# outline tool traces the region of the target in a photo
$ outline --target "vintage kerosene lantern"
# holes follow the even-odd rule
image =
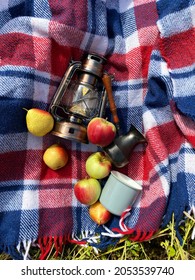
[[[69,66],[54,96],[49,109],[55,120],[55,124],[52,133],[53,134],[60,137],[71,140],[75,140],[84,143],[88,143],[87,136],[87,125],[90,120],[95,117],[103,117],[107,99],[105,89],[102,82],[102,78],[104,71],[103,69],[106,61],[105,58],[96,54],[89,54],[83,62],[77,61],[72,61]]]

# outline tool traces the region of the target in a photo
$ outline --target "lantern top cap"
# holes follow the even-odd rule
[[[84,60],[83,65],[83,70],[90,73],[95,75],[99,77],[102,77],[103,73],[103,68],[106,62],[106,59],[102,56],[98,55],[94,53],[90,54],[88,54],[87,58]]]

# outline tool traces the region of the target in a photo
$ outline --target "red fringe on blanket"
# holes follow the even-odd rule
[[[56,259],[61,252],[62,254],[63,246],[68,243],[69,243],[81,245],[84,245],[88,242],[84,241],[80,241],[72,239],[70,235],[69,236],[49,237],[38,238],[38,244],[40,248],[41,252],[41,254],[39,258],[41,260],[45,260],[47,257],[52,248],[53,244],[56,251],[55,254]]]
[[[129,235],[129,239],[132,241],[138,241],[142,242],[150,239],[155,233],[155,231],[148,232],[144,232],[138,229],[137,230],[128,228],[130,229],[127,229],[129,230],[124,231],[117,228],[113,228],[112,231],[115,232],[120,233],[125,235]]]
[[[153,230],[149,231],[151,232],[141,230],[139,229],[133,229],[126,226],[125,221],[126,217],[129,215],[131,208],[132,207],[129,207],[122,213],[119,224],[120,225],[120,229],[118,228],[113,228],[112,231],[115,232],[120,233],[125,235],[129,235],[129,239],[132,241],[140,241],[140,242],[148,240],[154,235],[155,231]]]

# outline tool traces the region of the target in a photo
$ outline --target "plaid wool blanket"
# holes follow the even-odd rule
[[[59,1],[43,0],[1,0],[0,5],[0,169],[0,251],[8,253],[13,259],[30,259],[29,252],[31,245],[38,245],[41,249],[41,260],[46,257],[53,243],[58,253],[66,242],[89,244],[98,250],[116,242],[127,233],[130,239],[141,241],[149,239],[157,231],[168,224],[174,215],[176,230],[180,239],[178,227],[185,219],[184,210],[193,215],[195,211],[195,72],[194,64],[195,58],[194,28],[195,22],[195,1],[179,0],[172,1],[168,0],[63,0]],[[139,145],[134,149],[129,159],[129,164],[119,170],[144,186],[141,195],[131,210],[121,217],[114,216],[105,226],[98,226],[90,219],[87,206],[80,204],[74,196],[73,187],[76,181],[85,177],[85,162],[88,156],[99,149],[90,144],[83,144],[57,138],[51,134],[41,137],[34,136],[27,131],[25,118],[27,113],[22,109],[38,108],[47,110],[71,59],[79,62],[87,53],[96,53],[107,58],[105,69],[115,77],[112,84],[113,93],[124,134],[132,124],[146,136],[148,146]],[[48,169],[41,158],[45,149],[57,141],[62,144],[69,153],[69,161],[66,167],[56,171]],[[112,121],[108,104],[106,110],[106,117]]]

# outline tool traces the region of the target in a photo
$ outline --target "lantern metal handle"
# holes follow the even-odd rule
[[[49,108],[50,113],[54,116],[55,116],[56,110],[60,103],[61,99],[69,84],[76,71],[81,68],[82,65],[80,61],[75,61],[71,62],[69,67],[65,73],[56,92],[50,105]]]

